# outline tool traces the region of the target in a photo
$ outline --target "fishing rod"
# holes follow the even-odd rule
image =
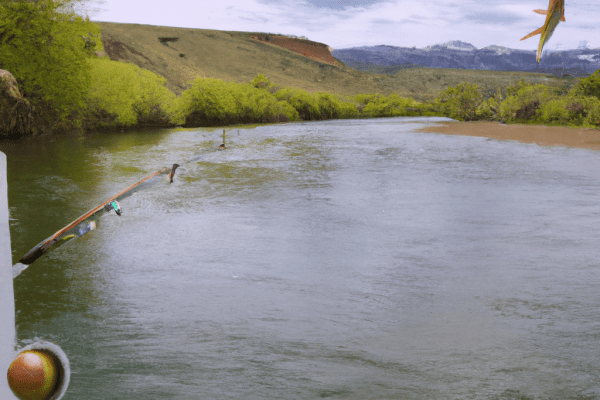
[[[118,216],[121,216],[122,211],[118,201],[130,196],[140,189],[140,185],[159,175],[169,174],[169,180],[172,184],[175,173],[180,164],[173,164],[172,168],[165,167],[154,173],[129,186],[97,206],[88,211],[34,247],[21,258],[18,263],[13,266],[13,279],[15,278],[30,265],[42,256],[59,247],[72,239],[82,236],[96,228],[96,224],[95,220],[102,211],[108,212],[115,211]]]
[[[34,247],[21,258],[18,263],[13,266],[13,280],[31,264],[44,255],[68,242],[89,232],[96,229],[96,220],[102,211],[109,212],[115,211],[118,216],[121,216],[122,212],[120,205],[118,201],[130,196],[140,189],[142,184],[159,175],[163,175],[168,173],[170,183],[172,184],[176,169],[181,165],[177,164],[173,164],[171,168],[165,167],[158,171],[129,186],[99,205],[88,211]],[[217,150],[225,150],[225,128],[223,131],[223,142]],[[200,155],[187,160],[186,163],[192,162],[201,159],[205,155]]]

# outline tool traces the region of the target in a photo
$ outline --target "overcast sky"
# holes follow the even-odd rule
[[[536,50],[539,42],[539,35],[523,41],[518,40],[544,24],[545,16],[534,13],[533,9],[548,7],[548,0],[419,0],[415,1],[399,0],[162,0],[105,0],[101,6],[104,10],[93,15],[92,20],[221,30],[256,31],[304,36],[311,40],[324,43],[338,49],[366,45],[388,45],[419,48],[452,40],[459,40],[473,44],[477,49],[493,44],[518,49]],[[545,49],[554,49],[558,46],[575,48],[581,40],[587,40],[592,47],[600,47],[600,0],[565,0],[565,21],[559,24]]]

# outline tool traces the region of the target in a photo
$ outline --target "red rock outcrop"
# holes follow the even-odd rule
[[[258,35],[252,35],[251,38],[255,40],[281,47],[288,49],[316,61],[333,65],[340,66],[340,63],[330,54],[330,47],[325,44],[311,41],[306,39],[294,38],[278,35],[260,34]]]

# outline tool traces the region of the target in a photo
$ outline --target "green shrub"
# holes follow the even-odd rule
[[[238,114],[239,119],[235,122],[246,123],[258,123],[285,122],[293,120],[297,120],[300,118],[298,113],[288,102],[277,100],[277,98],[267,91],[258,89],[250,85],[239,85],[231,92],[235,94],[237,104],[239,109]]]
[[[418,110],[418,103],[412,99],[408,98],[403,98],[395,94],[391,94],[387,97],[373,97],[369,99],[363,110],[363,113],[370,117],[389,117],[404,116],[408,115],[407,108],[412,107],[413,111]]]
[[[535,85],[531,85],[521,80],[515,85],[507,88],[507,96],[505,100],[499,104],[498,116],[502,119],[508,122],[538,122],[539,110],[548,102],[559,97],[555,94],[546,86],[541,84]]]
[[[495,94],[486,99],[477,107],[476,112],[476,119],[495,120],[499,120],[498,111],[503,98],[499,88],[498,87]]]
[[[593,96],[586,96],[578,99],[578,101],[582,104],[586,114],[583,118],[582,125],[590,127],[600,127],[600,98]]]
[[[466,83],[461,83],[455,88],[451,87],[443,91],[436,100],[439,111],[445,116],[462,121],[471,121],[477,119],[477,111],[483,101],[483,96],[478,90],[478,85]]]
[[[342,102],[334,95],[329,93],[319,92],[314,94],[315,95],[320,113],[319,119],[335,119],[340,118],[341,104]]]
[[[349,102],[341,102],[338,109],[339,114],[339,118],[344,119],[349,119],[356,118],[360,117],[360,113],[357,107],[357,105]]]
[[[286,87],[276,92],[275,97],[279,100],[285,101],[295,108],[302,120],[318,120],[321,116],[319,105],[314,96],[305,90]]]
[[[167,125],[177,123],[174,105],[175,95],[164,86],[166,79],[133,64],[113,61],[106,59],[92,59],[91,64],[91,83],[87,96],[87,108],[88,114],[86,125],[90,128],[110,128],[120,126],[147,125]]]
[[[582,119],[582,125],[590,127],[600,127],[600,98],[593,96],[584,96],[582,97],[576,98],[577,102],[583,106],[584,113]]]
[[[223,125],[239,123],[282,122],[299,119],[299,114],[291,105],[284,101],[279,100],[269,92],[252,84],[239,84],[232,82],[227,83],[216,79],[206,78],[198,78],[192,83],[192,87],[184,92],[178,102],[178,116],[185,121],[186,126],[200,126]]]
[[[552,99],[546,102],[539,108],[538,117],[538,121],[542,123],[551,125],[554,124],[561,125],[565,125],[569,123],[570,117],[569,112],[566,107],[568,101],[564,98],[555,98],[557,99]]]
[[[417,103],[417,105],[411,107],[407,107],[407,115],[412,116],[433,116],[437,117],[446,116],[439,111],[439,105],[435,101],[431,102]]]
[[[368,104],[373,101],[378,101],[385,97],[381,94],[377,93],[378,94],[360,94],[355,96],[354,99],[356,103],[362,104],[362,105],[361,109]]]
[[[555,124],[594,127],[600,126],[600,99],[593,96],[578,96],[569,95],[554,99],[546,103],[540,108],[538,122],[546,124]]]
[[[322,92],[318,92],[314,94],[320,111],[320,119],[330,119],[351,118],[355,118],[359,116],[359,113],[354,103],[351,103],[342,101],[339,96],[333,94]]]
[[[272,94],[274,94],[282,88],[280,87],[271,81],[263,74],[257,74],[251,83],[252,86],[259,89],[263,89],[267,91]]]
[[[184,115],[186,125],[199,126],[224,125],[234,123],[239,115],[239,108],[235,98],[229,89],[234,87],[235,84],[227,83],[218,79],[208,78],[197,78],[192,82],[192,87],[183,92],[179,104],[179,109]]]
[[[536,112],[540,107],[540,102],[537,100],[532,100],[527,103],[523,103],[520,108],[516,110],[515,115],[515,119],[520,120],[534,120]]]
[[[407,116],[420,116],[427,112],[424,105],[410,98],[404,98],[394,93],[387,96],[377,93],[375,94],[359,94],[354,97],[355,103],[354,107],[361,115],[368,117],[384,117]]]
[[[269,89],[275,86],[273,82],[272,82],[263,74],[259,74],[255,76],[256,77],[252,80],[251,84],[253,87],[261,89]]]
[[[593,96],[600,99],[600,70],[598,70],[593,74],[586,78],[581,79],[575,87],[574,90],[580,93],[585,96]]]
[[[23,96],[30,102],[35,125],[43,131],[50,127],[53,131],[56,127],[69,128],[80,126],[81,120],[81,111],[85,105],[85,97],[89,87],[90,77],[89,59],[99,47],[95,44],[100,43],[100,28],[89,20],[76,15],[66,7],[74,1],[44,0],[1,0],[0,5],[0,68],[10,71],[18,81]]]

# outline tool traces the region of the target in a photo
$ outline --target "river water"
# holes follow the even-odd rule
[[[34,245],[125,187],[164,166],[181,163],[172,185],[166,179],[122,201],[123,215],[105,214],[99,221],[97,229],[41,258],[15,279],[17,334],[20,347],[40,338],[58,343],[71,359],[72,377],[67,399],[600,399],[600,175],[600,153],[588,150],[544,147],[479,138],[414,132],[440,118],[392,118],[227,128],[226,151],[217,151],[223,130],[170,130],[37,138],[0,144],[7,157],[13,257],[15,262]]]

